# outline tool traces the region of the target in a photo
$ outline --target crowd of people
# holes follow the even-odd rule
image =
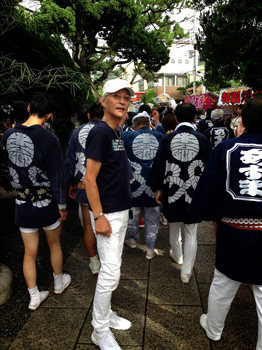
[[[77,113],[80,124],[70,135],[66,155],[64,161],[58,138],[43,127],[51,116],[53,109],[53,100],[45,93],[34,93],[28,108],[29,118],[22,124],[17,124],[5,132],[3,143],[7,153],[11,184],[16,190],[15,224],[19,227],[25,248],[23,270],[30,297],[29,309],[35,311],[48,296],[50,292],[38,290],[35,264],[38,251],[40,227],[44,230],[50,249],[50,256],[54,279],[54,292],[61,295],[71,283],[71,276],[63,272],[63,257],[60,240],[62,223],[67,217],[66,203],[67,194],[79,204],[79,215],[83,228],[84,246],[90,260],[89,266],[92,274],[98,275],[93,305],[91,340],[102,350],[120,350],[119,345],[110,329],[126,330],[132,326],[130,321],[117,315],[111,308],[112,292],[118,287],[124,244],[135,250],[142,231],[145,235],[146,253],[145,258],[149,260],[157,256],[156,242],[160,223],[169,223],[169,256],[181,269],[181,283],[190,283],[197,252],[197,227],[202,220],[213,221],[216,229],[216,256],[214,278],[210,288],[207,313],[201,316],[200,323],[209,339],[216,341],[220,339],[228,311],[241,283],[252,283],[258,317],[258,337],[256,350],[262,350],[262,281],[260,276],[262,239],[262,219],[260,215],[262,208],[262,140],[262,97],[257,95],[242,106],[238,106],[236,115],[226,119],[222,109],[208,109],[206,117],[201,119],[200,114],[192,104],[187,103],[179,104],[175,110],[166,106],[152,110],[149,105],[141,105],[138,113],[127,112],[134,92],[127,81],[118,78],[106,81],[100,102],[80,106]],[[141,215],[144,221],[144,231],[138,229]]]

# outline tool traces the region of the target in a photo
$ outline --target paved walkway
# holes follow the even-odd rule
[[[168,256],[168,228],[161,225],[157,245],[160,255],[149,261],[145,259],[145,248],[142,237],[141,242],[135,250],[124,246],[121,280],[118,289],[113,293],[112,307],[118,314],[127,318],[133,323],[129,331],[114,331],[117,340],[123,350],[223,350],[255,350],[257,334],[257,321],[253,296],[249,285],[242,285],[233,304],[229,314],[221,341],[212,343],[205,335],[199,324],[199,316],[206,311],[208,293],[213,274],[215,243],[212,227],[209,223],[205,222],[199,225],[198,240],[198,250],[194,273],[190,283],[186,285],[180,282],[180,272]],[[92,276],[88,267],[88,259],[81,240],[65,263],[65,270],[72,274],[72,284],[62,296],[55,296],[50,285],[50,296],[44,304],[32,314],[12,344],[9,350],[92,350],[98,349],[90,340],[92,330],[91,325],[92,302],[97,277]]]

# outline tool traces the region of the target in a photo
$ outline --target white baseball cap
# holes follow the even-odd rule
[[[108,93],[113,93],[118,91],[122,89],[126,89],[129,91],[130,95],[130,96],[134,96],[135,93],[134,93],[133,89],[130,88],[129,83],[125,80],[118,78],[114,79],[112,79],[107,81],[104,85],[103,90],[103,96],[104,96]]]

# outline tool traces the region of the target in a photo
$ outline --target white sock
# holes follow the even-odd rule
[[[38,286],[35,287],[31,289],[28,289],[30,296],[34,296],[38,294],[39,293]]]
[[[88,258],[90,259],[90,263],[92,261],[97,261],[98,259],[98,255],[96,255],[93,257]]]
[[[63,273],[59,274],[60,275],[55,275],[53,272],[54,281],[56,286],[58,286],[62,285],[62,279]]]

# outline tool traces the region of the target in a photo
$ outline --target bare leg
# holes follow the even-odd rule
[[[37,230],[36,232],[28,233],[21,232],[21,234],[25,250],[24,253],[23,267],[23,271],[26,283],[28,287],[28,289],[31,289],[36,287],[36,280],[37,276],[36,271],[36,259],[38,251],[39,243],[39,233]]]
[[[83,218],[84,234],[83,240],[84,238],[84,246],[89,257],[90,258],[91,258],[97,255],[97,244],[95,236],[93,230],[92,226],[89,211],[89,207],[86,205],[81,205],[82,214]]]
[[[63,261],[63,257],[60,240],[61,232],[62,225],[60,224],[58,227],[52,230],[44,230],[46,235],[47,241],[50,249],[50,253],[51,265],[53,269],[54,274],[59,276],[62,272]]]

